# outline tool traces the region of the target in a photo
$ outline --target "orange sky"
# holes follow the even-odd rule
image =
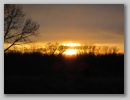
[[[23,9],[26,14],[26,17],[29,17],[36,21],[40,24],[40,28],[39,30],[40,34],[39,38],[33,38],[34,41],[41,42],[65,42],[63,41],[74,42],[90,43],[99,44],[116,45],[121,49],[119,50],[124,51],[124,5],[122,4],[90,4],[43,4],[37,5],[39,4],[33,4],[27,5],[29,4],[23,5]]]

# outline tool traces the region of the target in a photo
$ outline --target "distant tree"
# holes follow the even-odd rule
[[[68,48],[67,46],[60,45],[58,49],[59,53],[59,55],[63,54]]]
[[[46,48],[46,49],[49,53],[49,54],[53,55],[56,51],[58,47],[59,44],[57,43],[47,43]]]
[[[18,42],[22,42],[27,43],[32,41],[28,38],[31,36],[37,36],[37,31],[39,28],[39,24],[38,26],[37,22],[32,21],[32,19],[28,18],[29,19],[25,19],[25,14],[22,9],[22,6],[21,5],[9,4],[5,4],[4,7],[4,41],[5,43],[9,43],[10,45],[7,47],[6,47],[4,51],[10,50],[8,49],[15,45],[18,45]]]
[[[102,52],[100,53],[107,54],[108,54],[108,51],[109,47],[107,46],[102,46]]]
[[[117,54],[119,50],[120,49],[116,47],[118,46],[114,46],[110,48],[109,49],[108,54]]]
[[[51,43],[47,43],[45,49],[47,50],[43,50],[47,52],[45,53],[52,55],[56,53],[59,55],[63,54],[64,52],[68,47],[66,46],[61,45],[63,44],[57,43],[53,43],[49,42]]]

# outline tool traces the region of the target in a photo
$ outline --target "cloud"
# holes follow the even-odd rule
[[[75,40],[80,41],[88,42],[86,41],[97,43],[124,43],[124,5],[122,4],[61,4],[44,4],[39,5],[35,4],[37,5],[23,5],[24,10],[26,13],[27,17],[30,17],[36,20],[40,25],[40,30],[41,36],[38,41],[64,41],[66,40],[77,41]]]

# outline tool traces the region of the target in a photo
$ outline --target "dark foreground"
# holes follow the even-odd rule
[[[96,56],[94,55],[84,55],[73,58],[66,58],[60,55],[58,56],[50,55],[42,55],[37,53],[29,54],[11,53],[7,53],[9,54],[5,54],[5,58],[4,63],[5,61],[4,72],[4,93],[7,94],[124,94],[124,55],[119,55],[113,54]]]

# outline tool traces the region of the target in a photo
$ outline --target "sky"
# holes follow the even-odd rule
[[[112,45],[118,46],[121,51],[124,51],[124,5],[122,4],[29,4],[23,4],[23,10],[26,14],[26,17],[32,18],[33,20],[38,22],[40,24],[39,33],[40,33],[38,38],[32,38],[34,41],[39,42],[72,42],[87,43]]]

